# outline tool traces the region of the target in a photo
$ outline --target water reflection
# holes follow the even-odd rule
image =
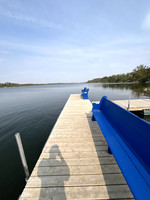
[[[1,171],[0,175],[1,179],[0,188],[0,199],[7,200],[16,200],[21,193],[23,189],[25,184],[24,177],[24,173],[18,152],[14,135],[16,132],[20,132],[26,156],[28,165],[31,172],[33,168],[51,131],[58,116],[62,109],[70,94],[80,94],[81,90],[85,87],[90,89],[89,93],[89,97],[91,101],[100,101],[102,96],[106,96],[112,100],[124,100],[129,98],[129,95],[132,95],[132,98],[138,98],[140,97],[136,95],[141,95],[140,98],[144,98],[149,98],[150,94],[150,84],[113,84],[91,83],[83,83],[79,84],[62,84],[56,85],[40,86],[5,88],[0,88],[0,161]]]
[[[107,84],[102,84],[102,87],[106,89],[106,88],[110,88],[115,90],[117,89],[121,90],[119,89],[126,90],[132,90],[133,95],[137,95],[135,96],[140,97],[141,95],[144,96],[142,95],[146,96],[150,96],[150,83],[141,83],[143,84],[139,83],[133,84],[134,83],[130,84],[132,83],[128,84],[111,84],[113,83],[109,84],[109,83]]]

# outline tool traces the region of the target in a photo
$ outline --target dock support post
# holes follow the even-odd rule
[[[129,95],[128,103],[128,107],[127,110],[131,109],[130,108],[130,101],[131,95]]]
[[[24,152],[22,143],[21,138],[19,133],[17,133],[15,134],[17,145],[18,145],[18,149],[20,154],[21,159],[25,174],[26,178],[25,180],[27,181],[29,177],[29,171],[26,160]]]

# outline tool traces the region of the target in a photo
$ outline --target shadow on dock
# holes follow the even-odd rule
[[[105,184],[105,185],[101,186],[104,187],[108,194],[110,200],[111,199],[134,199],[134,198],[127,184],[113,155],[108,153],[108,146],[106,141],[96,121],[92,121],[92,114],[88,112],[87,117],[88,121],[91,132],[97,155],[99,160],[99,164],[101,169],[101,174],[102,172],[104,180]]]
[[[44,198],[51,200],[66,200],[66,197],[64,185],[64,181],[68,181],[70,177],[70,171],[68,166],[62,155],[58,145],[56,144],[50,148],[49,154],[49,158],[45,159],[47,158],[42,159],[42,160],[39,165],[37,174],[41,181],[41,189],[39,197],[39,200],[46,199]],[[65,173],[64,170],[63,170],[65,167]]]

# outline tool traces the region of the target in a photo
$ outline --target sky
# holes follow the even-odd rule
[[[130,72],[140,64],[150,66],[150,0],[0,0],[0,82],[31,83],[83,82],[94,78]]]

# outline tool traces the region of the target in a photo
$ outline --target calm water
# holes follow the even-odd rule
[[[89,97],[91,101],[100,100],[103,95],[107,96],[110,100],[124,99],[128,99],[131,94],[131,99],[138,98],[149,98],[150,85],[144,85],[134,84],[126,85],[104,84],[57,84],[59,85],[39,86],[26,87],[6,88],[0,88],[0,199],[5,200],[16,200],[21,193],[24,187],[25,183],[25,178],[16,143],[14,134],[18,132],[21,134],[22,141],[24,148],[28,165],[31,172],[41,152],[46,140],[50,133],[56,121],[70,94],[80,94],[80,92],[85,86],[90,88]]]

